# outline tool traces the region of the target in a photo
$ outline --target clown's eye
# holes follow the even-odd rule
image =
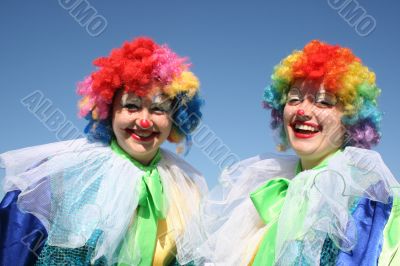
[[[316,94],[316,97],[315,104],[320,107],[332,107],[336,105],[337,101],[336,96],[333,94],[323,91],[325,92],[320,92]]]
[[[130,103],[126,103],[128,104],[123,105],[123,108],[125,108],[129,110],[130,111],[135,111],[141,109],[139,108],[141,107],[136,104]]]
[[[151,108],[151,112],[153,112],[157,114],[166,113],[167,111],[162,108],[158,106],[153,107]]]
[[[299,104],[302,100],[302,96],[300,92],[297,88],[291,88],[289,92],[288,91],[287,99],[287,103],[291,104],[292,105]]]
[[[335,104],[330,103],[332,102],[324,101],[317,101],[316,104],[317,106],[324,107],[333,107]]]
[[[287,102],[292,104],[301,102],[301,99],[298,97],[288,97]]]
[[[134,94],[132,93],[125,93],[124,95],[123,93],[121,100],[121,104],[122,108],[125,108],[129,110],[130,111],[136,111],[142,108],[142,99]]]

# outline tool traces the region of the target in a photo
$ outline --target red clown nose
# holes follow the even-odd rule
[[[140,126],[144,129],[150,128],[151,124],[149,120],[145,119],[141,119],[143,120],[140,120]]]
[[[297,115],[302,116],[306,115],[305,114],[305,111],[302,109],[298,109],[297,111]]]

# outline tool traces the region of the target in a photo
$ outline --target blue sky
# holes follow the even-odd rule
[[[102,0],[27,1],[13,0],[2,0],[0,4],[0,87],[0,115],[2,126],[0,133],[0,152],[59,140],[56,133],[48,128],[41,118],[36,117],[21,103],[21,99],[36,91],[40,91],[45,99],[49,99],[52,110],[59,109],[65,116],[65,120],[82,130],[87,122],[77,118],[75,86],[78,81],[95,69],[91,61],[97,57],[107,55],[112,48],[119,46],[125,41],[144,35],[154,38],[157,42],[166,43],[180,55],[188,56],[193,63],[192,68],[201,81],[202,94],[206,101],[203,124],[213,134],[209,141],[219,140],[220,144],[241,159],[265,152],[275,151],[275,144],[269,126],[269,113],[261,108],[263,88],[267,85],[274,65],[295,49],[300,49],[313,38],[349,47],[377,74],[377,84],[383,91],[378,103],[385,114],[382,126],[383,139],[376,148],[396,177],[400,176],[398,129],[398,119],[400,72],[399,31],[400,19],[398,12],[400,5],[399,1],[363,1],[347,0],[349,5],[359,7],[363,14],[355,25],[338,9],[333,8],[332,4],[341,4],[344,0],[328,0],[234,1],[218,0],[189,1],[175,0],[164,1]],[[215,186],[221,164],[212,159],[206,146],[195,145],[186,159],[204,173],[210,186]],[[79,23],[64,6],[75,1],[93,6],[100,26],[105,25],[104,31],[97,31]],[[167,148],[174,149],[173,145],[166,145]]]

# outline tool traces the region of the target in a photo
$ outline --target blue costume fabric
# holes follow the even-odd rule
[[[42,249],[47,237],[47,233],[43,225],[36,217],[31,214],[22,212],[18,208],[16,203],[20,191],[11,191],[6,194],[0,204],[0,265],[5,266],[14,265],[18,266],[29,265],[33,265],[36,261]]]
[[[382,248],[383,240],[383,231],[388,220],[392,207],[392,201],[387,204],[373,201],[363,198],[359,202],[353,214],[353,219],[355,221],[358,239],[356,246],[349,252],[340,251],[338,255],[336,265],[377,265]]]

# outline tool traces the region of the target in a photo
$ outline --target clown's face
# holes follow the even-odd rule
[[[143,97],[139,97],[132,93],[126,93],[121,90],[116,94],[113,105],[112,126],[118,143],[123,149],[135,159],[145,165],[151,162],[160,146],[167,138],[171,132],[172,122],[170,116],[173,101],[169,99],[158,90],[156,90]]]
[[[329,155],[338,150],[342,146],[345,129],[341,122],[341,118],[343,114],[341,105],[337,101],[336,96],[324,90],[320,82],[312,81],[297,80],[290,88],[284,110],[284,126],[290,145],[299,157],[300,157],[303,169],[310,169],[318,164]]]

